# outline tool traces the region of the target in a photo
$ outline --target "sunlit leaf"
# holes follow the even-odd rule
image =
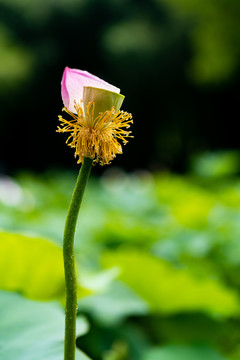
[[[106,252],[103,256],[103,263],[105,267],[117,266],[121,269],[120,279],[130,286],[134,290],[145,300],[150,304],[153,312],[159,312],[165,314],[170,314],[180,312],[184,312],[201,311],[214,314],[220,314],[226,316],[237,314],[239,313],[239,300],[236,293],[216,279],[205,277],[196,277],[188,269],[179,269],[175,268],[170,264],[145,253],[134,250],[118,250],[120,251]]]
[[[13,233],[0,232],[0,289],[11,291],[16,291],[21,293],[27,297],[40,300],[57,299],[62,300],[65,294],[65,285],[63,264],[62,249],[57,245],[44,239],[26,236]],[[84,293],[86,291],[82,289]]]

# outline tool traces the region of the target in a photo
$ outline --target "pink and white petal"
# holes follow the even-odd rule
[[[61,83],[61,93],[63,102],[65,107],[69,109],[69,94],[67,88],[67,73],[67,69],[69,68],[65,67]]]
[[[66,67],[64,71],[61,86],[62,84],[62,96],[63,102],[66,108],[71,111],[75,113],[74,104],[74,99],[78,104],[82,100],[83,94],[83,87],[94,87],[103,89],[118,93],[120,93],[120,89],[89,73],[89,72],[76,69],[71,69]]]

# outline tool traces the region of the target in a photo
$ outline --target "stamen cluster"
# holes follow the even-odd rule
[[[101,113],[96,117],[94,116],[95,102],[88,102],[86,114],[84,114],[82,103],[79,104],[75,103],[76,115],[64,107],[63,110],[71,116],[72,120],[66,120],[59,116],[60,125],[56,131],[61,133],[70,132],[70,134],[66,142],[70,147],[75,148],[75,157],[78,157],[78,163],[82,163],[85,157],[92,158],[94,163],[100,163],[100,165],[105,165],[110,163],[115,158],[116,154],[122,154],[122,147],[119,140],[125,145],[128,141],[125,139],[131,137],[131,131],[125,130],[130,127],[130,123],[133,122],[131,114],[120,110],[115,113],[115,109]]]

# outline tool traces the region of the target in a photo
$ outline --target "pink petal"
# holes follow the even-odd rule
[[[111,91],[116,93],[120,93],[120,89],[89,73],[90,72],[75,69],[71,69],[66,67],[64,71],[62,80],[61,85],[61,90],[63,102],[65,107],[72,112],[76,112],[74,108],[74,99],[78,104],[82,100],[83,94],[83,87],[92,87],[99,88]]]

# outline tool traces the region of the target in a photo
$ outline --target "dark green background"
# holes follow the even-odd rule
[[[124,149],[124,155],[118,157],[114,164],[129,170],[140,168],[155,170],[169,168],[175,171],[184,171],[192,155],[208,150],[223,149],[235,149],[240,146],[237,125],[239,118],[240,2],[236,0],[144,0],[69,0],[54,1],[0,0],[0,168],[4,173],[22,169],[44,170],[53,167],[75,167],[73,152],[64,145],[65,136],[54,132],[57,126],[57,115],[61,113],[60,79],[65,66],[87,70],[120,88],[126,97],[123,109],[132,113],[135,121],[133,128],[135,138]]]

